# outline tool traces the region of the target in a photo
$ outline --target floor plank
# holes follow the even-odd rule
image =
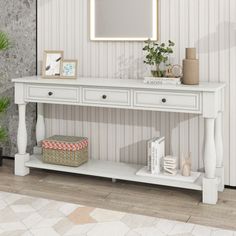
[[[145,184],[120,181],[116,183],[112,183],[110,179],[98,178],[87,176],[62,173],[36,169],[32,169],[30,175],[24,177],[14,176],[13,172],[15,163],[11,160],[4,160],[3,166],[0,169],[0,191],[12,192],[31,196],[51,199],[75,203],[95,207],[137,214],[141,214],[151,216],[199,224],[236,230],[236,191],[231,189],[226,189],[224,192],[219,194],[219,200],[218,204],[213,206],[207,205],[201,203],[201,192],[197,191],[179,189]]]

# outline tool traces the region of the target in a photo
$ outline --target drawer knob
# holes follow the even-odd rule
[[[164,98],[162,99],[162,103],[166,103],[167,100]]]
[[[48,95],[51,96],[53,95],[53,92],[48,92]]]
[[[102,98],[105,99],[107,98],[107,95],[103,95]]]

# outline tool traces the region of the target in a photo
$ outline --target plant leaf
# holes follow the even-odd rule
[[[5,141],[8,136],[6,130],[4,128],[0,127],[0,142]]]
[[[1,98],[0,101],[0,113],[1,113],[5,112],[10,104],[10,102],[9,98]]]
[[[0,32],[0,51],[3,50],[7,50],[10,46],[10,42],[9,38],[6,33],[5,33],[1,31]]]

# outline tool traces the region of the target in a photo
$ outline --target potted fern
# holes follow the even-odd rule
[[[10,47],[10,41],[8,37],[4,32],[0,31],[0,52],[6,50]],[[0,114],[3,114],[5,112],[8,107],[10,102],[8,98],[2,97],[4,98],[0,98]],[[7,133],[5,129],[1,126],[0,127],[0,142],[4,142],[5,141],[7,137]],[[2,164],[2,148],[0,148],[0,167]]]
[[[143,49],[143,51],[147,52],[146,59],[145,57],[144,63],[150,65],[154,67],[153,71],[152,69],[151,72],[152,76],[155,77],[164,77],[166,73],[165,66],[166,68],[167,64],[170,54],[174,53],[173,52],[173,48],[175,45],[175,43],[170,40],[169,39],[168,44],[155,42],[156,41],[151,41],[150,39],[146,41],[145,40],[145,45]],[[164,69],[161,69],[161,66],[164,66]]]

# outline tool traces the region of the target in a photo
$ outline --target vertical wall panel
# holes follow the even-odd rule
[[[230,115],[229,103],[230,99],[229,87],[230,79],[230,63],[230,49],[229,45],[230,43],[230,38],[229,40],[230,35],[229,30],[232,24],[231,22],[230,24],[230,16],[229,12],[230,4],[229,5],[230,0],[220,0],[219,5],[220,3],[219,10],[219,22],[220,22],[218,26],[219,38],[219,80],[226,83],[228,85],[225,90],[225,96],[226,100],[225,105],[225,110],[223,120],[223,135],[224,153],[225,157],[230,157],[230,143],[229,138],[230,134],[229,129],[230,131],[230,121],[229,123]],[[230,175],[229,164],[230,166],[230,159],[234,158],[232,155],[231,158],[226,158],[224,159],[225,165],[225,178],[227,183],[229,183]]]
[[[189,0],[180,0],[179,3],[179,32],[180,30],[179,39],[179,46],[178,44],[179,50],[179,58],[181,62],[185,57],[185,48],[190,46],[189,45],[189,23],[190,25],[189,18]],[[180,149],[180,158],[183,154],[183,156],[189,155],[190,150],[189,149],[189,115],[187,114],[182,113],[178,116],[180,116],[179,121],[180,131],[179,135]]]
[[[199,17],[198,20],[199,21],[198,28],[199,32],[198,33],[198,38],[196,44],[197,47],[198,45],[198,54],[200,62],[199,61],[200,71],[200,77],[202,81],[209,81],[209,9],[209,0],[198,0]],[[198,145],[199,163],[199,167],[203,167],[203,161],[202,157],[203,151],[204,124],[204,120],[200,116],[199,118],[199,136]]]
[[[170,38],[170,0],[165,0],[167,1],[160,1],[160,12],[165,12],[165,14],[160,14],[159,18],[160,20],[160,25],[159,23],[160,31],[159,29],[160,35],[160,41],[164,42],[168,42],[168,41]],[[169,133],[169,125],[170,115],[169,113],[161,112],[160,111],[160,115],[159,119],[161,120],[161,124],[160,129],[161,136],[165,136],[166,140],[166,147],[165,149],[166,153],[170,153],[170,140],[168,139]]]
[[[230,185],[236,186],[236,173],[235,169],[236,165],[236,147],[235,143],[236,137],[236,108],[235,101],[236,81],[236,77],[235,79],[236,73],[236,1],[234,0],[230,0],[230,24],[229,28],[230,38],[230,81],[230,112],[230,155],[230,167]]]
[[[170,21],[169,34],[169,38],[174,41],[176,45],[175,49],[174,56],[171,57],[171,63],[176,64],[180,63],[180,53],[178,45],[179,45],[180,39],[180,32],[179,28],[180,16],[179,8],[180,10],[180,1],[172,0],[170,0],[170,6],[169,4],[170,14]],[[179,122],[180,122],[179,118],[179,114],[175,114],[171,113],[170,116],[170,154],[175,156],[179,156],[180,154],[180,141],[179,135],[180,129]]]
[[[166,152],[178,156],[182,153],[192,152],[194,170],[203,167],[202,151],[204,123],[202,118],[194,115],[178,114],[172,114],[161,112],[132,111],[120,109],[113,109],[50,105],[45,105],[47,132],[48,136],[56,133],[89,136],[90,144],[90,158],[138,163],[145,163],[146,157],[146,150],[145,145],[146,139],[163,134],[166,138]],[[171,38],[176,44],[174,55],[170,59],[171,63],[182,63],[186,47],[197,47],[198,55],[200,62],[200,76],[202,81],[222,81],[227,83],[225,111],[223,122],[224,148],[226,175],[226,183],[236,186],[235,170],[236,166],[236,151],[234,142],[236,138],[236,118],[235,97],[236,85],[235,80],[236,48],[236,11],[235,0],[159,0],[159,11],[160,41],[166,41]],[[79,76],[114,78],[120,79],[125,78],[141,78],[148,68],[143,64],[143,43],[137,42],[93,42],[89,41],[88,8],[88,0],[38,0],[38,61],[40,66],[44,49],[64,49],[66,58],[77,58],[79,62],[79,68],[78,72]]]
[[[199,155],[198,142],[198,133],[199,125],[198,120],[199,122],[198,116],[189,114],[189,119],[189,147],[189,152],[191,152],[192,162],[193,168],[198,170],[199,166],[199,159],[201,159],[201,155]],[[199,17],[198,1],[194,0],[189,0],[189,10],[188,19],[189,23],[188,24],[188,43],[189,47],[193,47],[196,46],[199,32],[198,29],[199,23],[198,25],[199,20],[198,15]]]

